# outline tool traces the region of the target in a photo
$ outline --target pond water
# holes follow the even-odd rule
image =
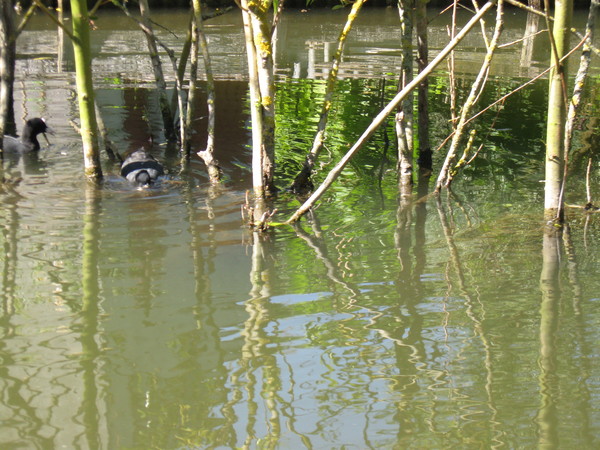
[[[392,125],[378,133],[313,212],[296,227],[279,227],[261,235],[244,228],[241,209],[250,182],[247,90],[237,13],[216,18],[209,27],[217,69],[217,152],[227,177],[222,186],[209,187],[202,164],[195,159],[182,171],[177,151],[164,143],[142,36],[116,14],[103,14],[94,37],[99,105],[111,138],[123,154],[145,145],[167,166],[168,176],[152,189],[136,190],[118,176],[118,168],[103,157],[105,180],[98,188],[84,180],[80,139],[69,121],[78,119],[70,62],[59,63],[52,25],[38,16],[20,39],[15,105],[17,119],[44,115],[56,132],[39,156],[5,161],[5,175],[15,183],[1,187],[0,429],[0,448],[295,448],[598,448],[600,444],[600,261],[598,216],[573,209],[560,241],[544,238],[542,216],[546,81],[537,83],[506,103],[477,160],[457,178],[453,194],[432,197],[409,208],[398,209]],[[285,15],[278,50],[278,186],[286,188],[310,144],[324,90],[317,62],[327,60],[325,42],[335,41],[340,12]],[[340,83],[319,181],[395,91],[394,68],[395,10],[367,11],[352,37],[344,80]],[[484,106],[520,84],[522,74],[539,73],[547,56],[537,47],[527,65],[513,63],[521,48],[500,57],[491,86],[480,99]],[[431,141],[437,146],[448,133],[447,81],[441,70],[431,79]],[[469,87],[483,50],[473,44],[462,49],[460,87]],[[593,112],[581,124],[575,141],[579,149],[599,141]],[[567,202],[585,204],[584,163],[573,174]],[[157,21],[182,34],[187,12],[157,14]],[[299,204],[283,192],[275,202],[282,220]],[[205,122],[201,118],[195,138],[198,148],[205,140]],[[598,196],[598,161],[592,171],[592,196]],[[590,110],[598,107],[598,78],[594,80]],[[443,36],[444,25],[432,23],[432,36]],[[524,16],[515,13],[511,23],[525,24]],[[479,125],[485,134],[492,119]]]

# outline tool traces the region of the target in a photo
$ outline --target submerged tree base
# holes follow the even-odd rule
[[[245,202],[242,206],[241,211],[243,221],[248,227],[256,231],[265,231],[270,228],[272,222],[271,220],[277,211],[277,209],[270,209],[270,205],[267,204],[267,200],[261,196],[255,196],[251,200],[249,191],[247,191]]]
[[[290,187],[290,191],[294,194],[298,196],[303,197],[307,196],[314,191],[314,185],[311,179],[311,169],[308,165],[304,165],[300,173],[299,172],[294,181]]]

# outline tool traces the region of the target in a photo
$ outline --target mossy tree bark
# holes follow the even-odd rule
[[[561,187],[563,179],[563,168],[565,152],[564,145],[564,134],[566,119],[567,104],[566,85],[567,68],[566,61],[561,62],[561,58],[568,52],[571,19],[573,7],[573,0],[555,0],[554,21],[552,32],[553,49],[551,55],[551,66],[548,105],[546,143],[545,176],[545,199],[544,206],[546,219],[550,220],[556,218],[562,222],[563,207],[561,196]]]
[[[272,4],[271,0],[241,0],[240,5],[244,22],[246,45],[248,58],[250,102],[252,121],[252,134],[253,156],[252,160],[253,174],[253,186],[255,196],[263,198],[276,192],[274,180],[275,147],[274,143],[275,127],[275,111],[274,94],[275,96],[273,50],[271,39],[272,29],[269,13]]]
[[[398,150],[398,180],[401,203],[406,202],[412,194],[413,174],[413,95],[411,91],[400,104],[395,116],[395,126]],[[399,85],[399,92],[413,80],[413,52],[412,37],[414,17],[414,0],[398,0],[398,7],[400,19],[402,54],[402,67]]]
[[[98,129],[96,119],[94,100],[94,91],[92,79],[92,61],[90,43],[90,24],[87,7],[87,2],[83,0],[70,0],[72,18],[74,55],[76,71],[76,80],[80,120],[80,130],[82,139],[85,171],[86,176],[91,179],[102,179],[102,173],[99,156]]]

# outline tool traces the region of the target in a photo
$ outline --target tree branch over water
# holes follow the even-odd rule
[[[384,121],[397,107],[412,90],[416,89],[421,82],[438,66],[469,32],[478,22],[478,20],[496,4],[492,1],[488,1],[480,10],[477,14],[473,16],[450,43],[432,60],[430,64],[399,92],[375,118],[352,147],[340,161],[329,173],[326,178],[320,186],[288,220],[287,223],[291,223],[296,221],[302,217],[321,197],[339,176],[348,162],[362,147]]]

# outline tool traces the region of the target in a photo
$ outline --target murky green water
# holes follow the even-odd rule
[[[72,73],[56,71],[55,58],[36,60],[32,49],[43,40],[39,30],[23,36],[16,102],[17,117],[46,116],[57,133],[39,157],[6,162],[6,173],[20,183],[0,190],[1,215],[0,448],[359,448],[597,448],[600,444],[600,357],[599,217],[574,210],[562,243],[544,242],[541,219],[545,82],[539,83],[506,104],[480,157],[456,182],[455,195],[432,198],[406,211],[397,208],[393,152],[380,132],[314,212],[297,227],[278,228],[258,237],[243,227],[240,209],[250,182],[245,82],[228,79],[217,84],[217,150],[229,180],[220,188],[210,189],[199,161],[181,174],[176,151],[163,145],[153,92],[145,81],[128,78],[128,65],[147,64],[140,56],[126,54],[113,77],[101,74],[99,102],[112,139],[124,153],[146,144],[154,134],[153,151],[170,170],[159,186],[142,192],[129,187],[105,158],[106,182],[97,190],[83,178],[80,140],[68,121],[76,117]],[[278,87],[278,183],[285,188],[310,142],[323,82],[291,77],[294,65]],[[336,106],[324,162],[335,161],[395,90],[392,78],[342,81]],[[448,131],[445,78],[432,78],[432,139],[439,143]],[[99,48],[98,64],[107,68],[125,41],[115,30],[116,41],[107,33]],[[516,78],[495,78],[482,105],[520,84]],[[575,174],[569,203],[585,202],[581,170]],[[232,23],[216,22],[213,30],[221,42],[230,42]],[[276,204],[283,219],[298,205],[283,193]],[[362,46],[385,53],[383,44],[365,40]],[[594,163],[592,192],[597,197],[598,165]],[[373,24],[387,25],[388,14],[373,17]],[[584,125],[577,142],[582,146],[589,141]],[[197,143],[203,142],[204,122],[199,120]]]

